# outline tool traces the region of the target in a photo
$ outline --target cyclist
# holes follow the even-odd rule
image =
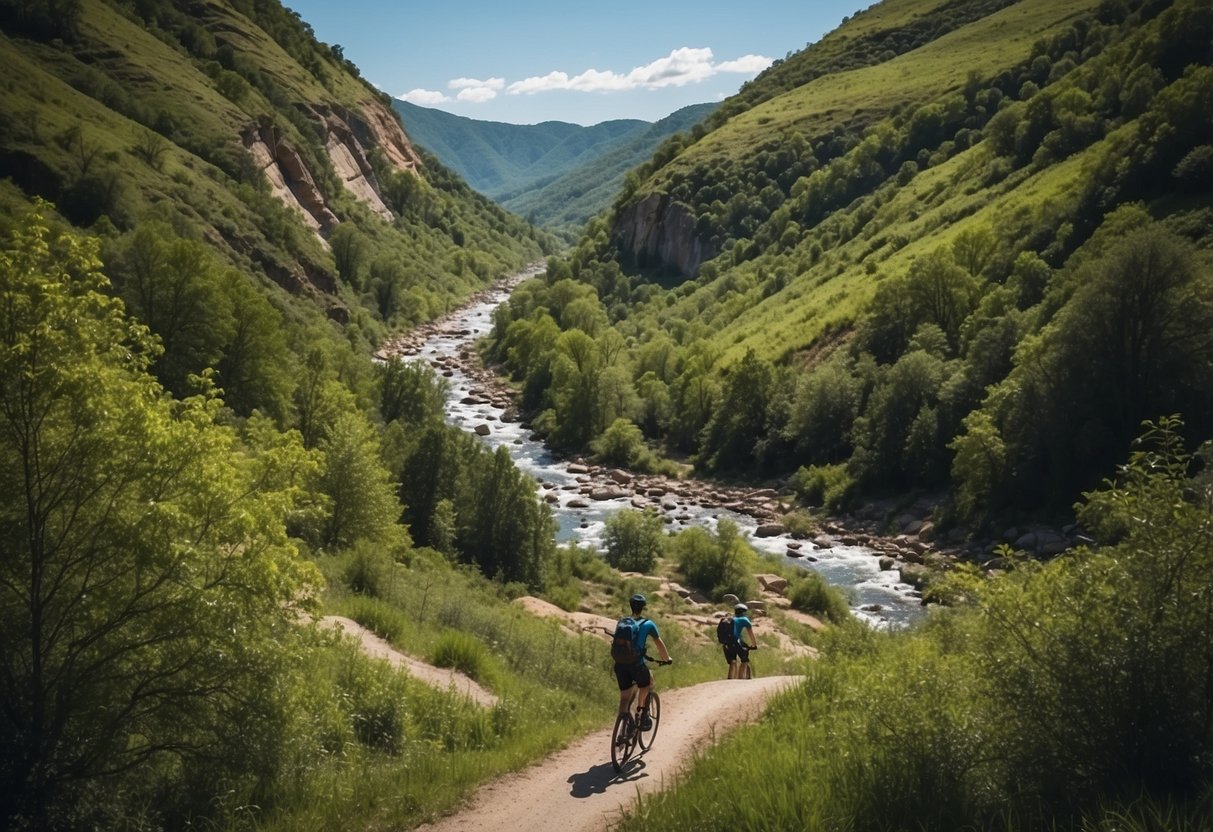
[[[651,637],[662,660],[666,662],[672,661],[666,646],[660,637],[658,629],[653,620],[641,616],[648,601],[643,594],[637,593],[630,598],[631,615],[639,620],[638,633],[635,644],[635,652],[639,657],[634,663],[626,664],[616,663],[614,669],[620,692],[619,713],[627,716],[633,686],[638,686],[638,703],[641,709],[640,729],[644,731],[650,730],[652,726],[647,707],[652,684],[651,672],[644,660],[644,652],[647,640]]]
[[[751,679],[751,669],[749,665],[749,650],[757,648],[751,620],[748,616],[748,606],[739,602],[734,606],[733,627],[733,644],[725,646],[725,653],[729,663],[729,679]]]

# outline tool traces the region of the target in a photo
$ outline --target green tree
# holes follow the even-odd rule
[[[613,566],[624,571],[649,572],[655,566],[662,549],[663,525],[661,519],[655,512],[623,509],[609,516],[605,523],[606,560]]]
[[[669,538],[667,545],[669,553],[676,561],[680,572],[689,584],[717,601],[726,594],[734,594],[741,598],[752,597],[755,593],[755,584],[752,575],[755,559],[753,552],[745,542],[736,524],[727,519],[721,519],[714,535],[699,527],[684,530]]]
[[[361,540],[382,544],[390,548],[401,547],[407,543],[407,534],[399,522],[402,510],[397,498],[397,486],[381,461],[378,434],[367,418],[358,411],[347,411],[338,415],[319,444],[323,460],[316,487],[325,500],[326,514],[322,528],[318,530],[317,542],[325,548],[346,548]]]
[[[149,327],[162,341],[163,350],[153,369],[165,386],[180,396],[190,392],[189,376],[217,366],[226,346],[233,338],[232,298],[224,285],[226,281],[209,250],[201,242],[177,238],[168,227],[159,223],[148,223],[140,226],[121,243],[112,265],[121,294],[131,312]]]
[[[134,814],[166,795],[178,796],[219,771],[228,784],[273,779],[285,730],[278,691],[294,653],[298,606],[306,603],[318,575],[299,560],[283,526],[293,495],[279,476],[281,453],[251,454],[231,430],[215,425],[219,400],[203,396],[173,402],[146,371],[155,354],[146,330],[126,319],[120,302],[109,297],[94,244],[50,231],[37,212],[21,219],[0,252],[0,494],[0,670],[0,814],[7,826],[43,828],[91,826]]]
[[[700,453],[705,468],[711,471],[742,470],[757,467],[755,447],[768,430],[767,416],[771,397],[774,391],[774,370],[770,362],[759,358],[752,349],[731,370],[725,381],[721,399],[704,429]]]

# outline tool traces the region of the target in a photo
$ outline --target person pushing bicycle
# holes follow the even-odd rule
[[[622,628],[629,627],[635,632],[631,635],[631,652],[613,649],[612,654],[615,658],[614,670],[620,692],[619,715],[627,715],[632,697],[632,688],[636,685],[641,716],[639,728],[643,731],[651,730],[652,725],[648,710],[648,700],[652,685],[652,674],[646,663],[645,649],[648,639],[651,638],[663,662],[669,664],[672,660],[654,622],[642,615],[648,601],[643,594],[636,593],[629,600],[632,616],[622,619],[616,630],[616,640],[620,640]]]

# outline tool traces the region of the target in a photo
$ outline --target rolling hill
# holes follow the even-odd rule
[[[464,178],[472,187],[535,224],[570,235],[595,214],[606,208],[623,183],[627,171],[648,159],[656,147],[671,134],[688,129],[708,116],[717,105],[707,104],[688,106],[654,123],[637,120],[612,120],[588,127],[555,121],[532,125],[517,125],[476,120],[394,99],[393,103],[407,127],[412,138]]]

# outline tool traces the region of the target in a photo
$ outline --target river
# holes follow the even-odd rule
[[[569,472],[569,461],[558,459],[517,422],[503,421],[504,408],[486,401],[481,388],[460,366],[457,355],[492,329],[492,310],[508,298],[512,283],[482,293],[474,302],[427,329],[425,342],[393,348],[406,360],[421,358],[438,367],[449,383],[446,413],[450,422],[471,431],[480,426],[483,441],[492,447],[506,446],[519,469],[535,478],[556,519],[558,541],[583,543],[603,550],[604,521],[614,512],[631,506],[630,495],[608,500],[588,500],[580,493],[585,483],[584,474]],[[820,547],[782,535],[757,537],[757,521],[750,516],[719,508],[682,502],[671,510],[664,510],[673,528],[700,525],[713,532],[718,520],[726,517],[734,521],[757,550],[775,555],[791,566],[814,569],[832,584],[847,591],[855,615],[875,626],[904,627],[924,615],[917,591],[901,581],[898,570],[880,570],[877,554],[867,547],[836,544]],[[801,557],[788,557],[790,543],[800,547]]]

